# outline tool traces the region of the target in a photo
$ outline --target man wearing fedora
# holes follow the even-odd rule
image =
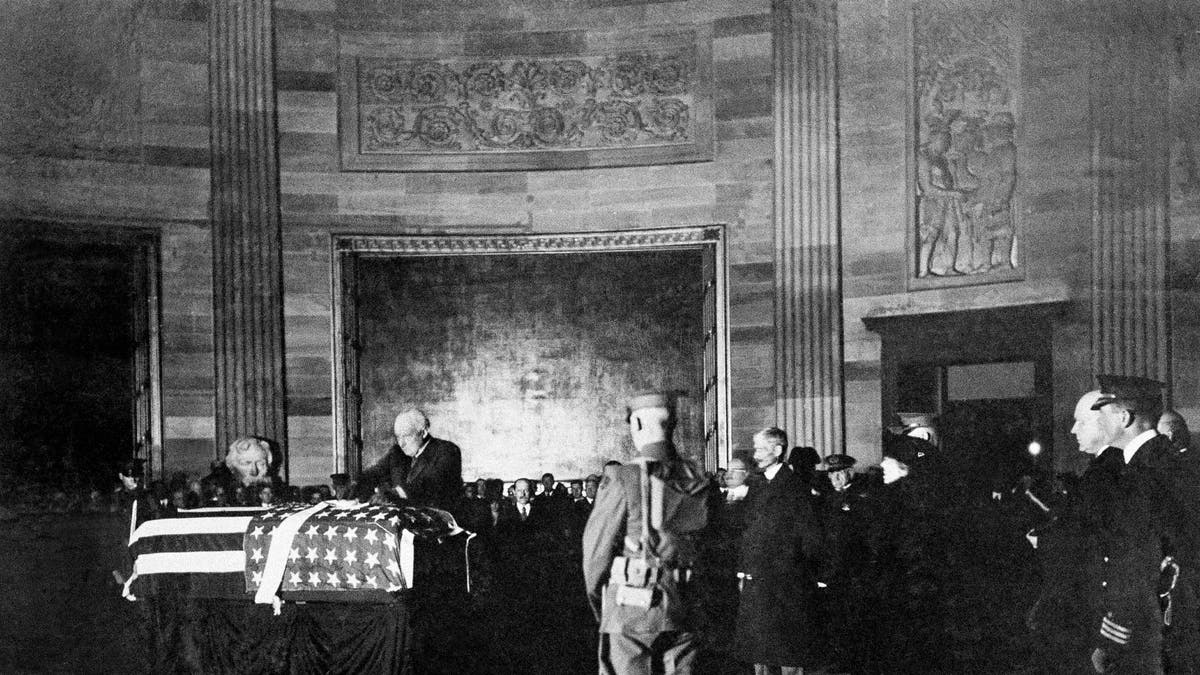
[[[933,421],[934,414],[923,412],[897,412],[897,416],[901,420],[901,425],[889,427],[889,431],[894,435],[901,436],[908,436],[926,441],[935,448],[940,447],[939,435]]]

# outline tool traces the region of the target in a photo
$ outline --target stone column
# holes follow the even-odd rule
[[[844,421],[839,190],[837,5],[834,0],[776,0],[772,10],[773,30],[775,153],[774,219],[776,397],[777,423],[788,432],[794,445],[812,445],[823,455],[842,452],[844,443]]]
[[[217,452],[222,454],[232,440],[241,435],[258,435],[286,445],[281,254],[273,41],[272,6],[271,0],[213,0],[210,6],[209,32],[209,95],[211,138],[211,211],[214,284],[215,418]]]
[[[1166,288],[1169,237],[1168,218],[1170,141],[1165,60],[1169,55],[1161,28],[1150,24],[1138,7],[1099,0],[1091,79],[1093,205],[1092,212],[1092,374],[1105,373],[1139,375],[1170,382],[1171,372],[1168,295]]]

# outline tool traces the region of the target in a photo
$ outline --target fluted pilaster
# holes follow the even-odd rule
[[[838,186],[837,3],[830,0],[777,0],[773,6],[775,163],[774,216],[776,399],[778,424],[790,433],[793,444],[814,446],[823,454],[842,452],[844,440],[841,291],[841,257]]]
[[[272,5],[270,0],[213,0],[210,6],[209,34],[210,56],[209,96],[211,135],[211,205],[214,299],[216,444],[219,453],[240,435],[259,435],[286,444],[279,184],[276,139]]]
[[[1166,287],[1169,236],[1168,219],[1170,141],[1163,36],[1129,7],[1113,16],[1111,2],[1099,1],[1101,22],[1094,45],[1091,91],[1093,176],[1092,317],[1093,373],[1140,375],[1170,382],[1169,308]]]

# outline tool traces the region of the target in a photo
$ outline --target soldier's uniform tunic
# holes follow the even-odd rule
[[[698,619],[696,589],[688,580],[697,556],[697,536],[707,523],[708,480],[694,464],[678,457],[669,443],[657,443],[641,449],[642,456],[664,458],[649,462],[648,470],[663,492],[661,528],[654,530],[649,550],[651,602],[645,607],[617,603],[622,580],[609,578],[614,559],[622,555],[625,561],[640,561],[642,553],[638,548],[642,532],[641,468],[636,462],[606,470],[583,535],[583,568],[588,598],[600,622],[600,672],[624,675],[655,672],[691,674],[699,645],[695,632]]]

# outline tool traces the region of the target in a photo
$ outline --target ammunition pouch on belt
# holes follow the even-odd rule
[[[610,569],[609,584],[616,587],[616,604],[622,606],[648,608],[657,604],[661,595],[659,591],[662,585],[666,584],[678,586],[690,580],[691,570],[686,568],[676,568],[662,567],[658,560],[638,557],[619,556],[614,558]]]

